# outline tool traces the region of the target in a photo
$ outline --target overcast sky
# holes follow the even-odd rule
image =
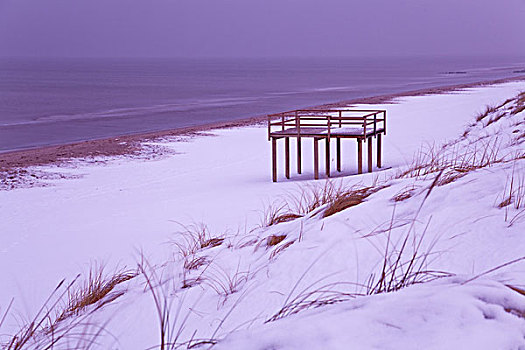
[[[0,0],[0,56],[73,56],[86,57],[97,56],[112,57],[233,56],[360,56],[383,55],[461,55],[482,54],[525,55],[525,0],[254,0]]]

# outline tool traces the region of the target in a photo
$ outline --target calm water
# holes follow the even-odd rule
[[[40,60],[0,59],[0,151],[20,149],[135,133],[155,131],[236,119],[329,102],[438,86],[523,75],[525,67],[525,59],[513,58],[474,59],[464,58],[415,59],[333,59],[204,59],[200,60],[178,59],[70,59]]]

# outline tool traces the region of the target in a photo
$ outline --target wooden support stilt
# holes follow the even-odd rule
[[[302,173],[301,162],[302,164],[301,157],[301,137],[297,137],[297,173],[300,174]]]
[[[275,137],[272,137],[272,176],[273,182],[277,182],[277,145],[276,141],[277,141]]]
[[[330,177],[331,164],[330,159],[330,139],[328,138],[326,138],[326,146],[325,155],[326,159],[325,164],[326,176],[329,177]]]
[[[362,174],[362,141],[364,141],[360,138],[357,138],[357,160],[358,170],[358,174]]]
[[[313,139],[314,143],[314,158],[313,156],[314,162],[314,179],[319,179],[319,159],[318,161],[319,155],[318,148],[318,143],[319,139],[315,138]]]
[[[368,150],[367,154],[368,158],[368,172],[372,172],[373,168],[373,156],[372,151],[373,153],[372,141],[372,137],[368,137],[367,141],[368,145]]]
[[[381,140],[382,134],[378,134],[377,137],[377,156],[376,160],[377,164],[377,167],[380,168],[382,167],[381,156],[381,154],[382,150],[381,151],[382,144],[381,146],[382,138]]]
[[[288,180],[290,177],[290,142],[289,137],[285,137],[285,175]]]
[[[340,172],[341,172],[341,138],[337,138],[336,141],[336,147],[337,171]]]

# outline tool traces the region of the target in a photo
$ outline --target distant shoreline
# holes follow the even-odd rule
[[[218,122],[196,126],[153,132],[133,134],[101,139],[90,140],[67,144],[41,147],[0,153],[0,173],[7,173],[16,169],[42,165],[60,163],[69,159],[103,156],[136,155],[140,153],[143,142],[165,137],[190,135],[211,130],[246,126],[260,124],[268,119],[265,115],[223,122]],[[398,97],[430,95],[443,93],[461,89],[492,85],[515,81],[525,80],[525,75],[515,77],[462,84],[458,84],[410,91],[342,101],[304,108],[318,108],[337,107],[353,104],[375,104],[386,103]]]

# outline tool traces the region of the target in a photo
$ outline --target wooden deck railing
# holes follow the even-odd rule
[[[362,135],[348,135],[339,137],[367,137],[370,133],[374,136],[380,129],[382,133],[386,134],[386,110],[346,109],[338,109],[320,110],[316,109],[314,110],[302,110],[290,111],[268,115],[268,140],[272,136],[284,135],[300,137],[313,135],[307,131],[313,131],[320,136],[330,137],[334,129],[341,128],[346,126],[362,128],[363,132]],[[361,115],[354,115],[357,113]],[[290,135],[286,132],[288,130]]]

